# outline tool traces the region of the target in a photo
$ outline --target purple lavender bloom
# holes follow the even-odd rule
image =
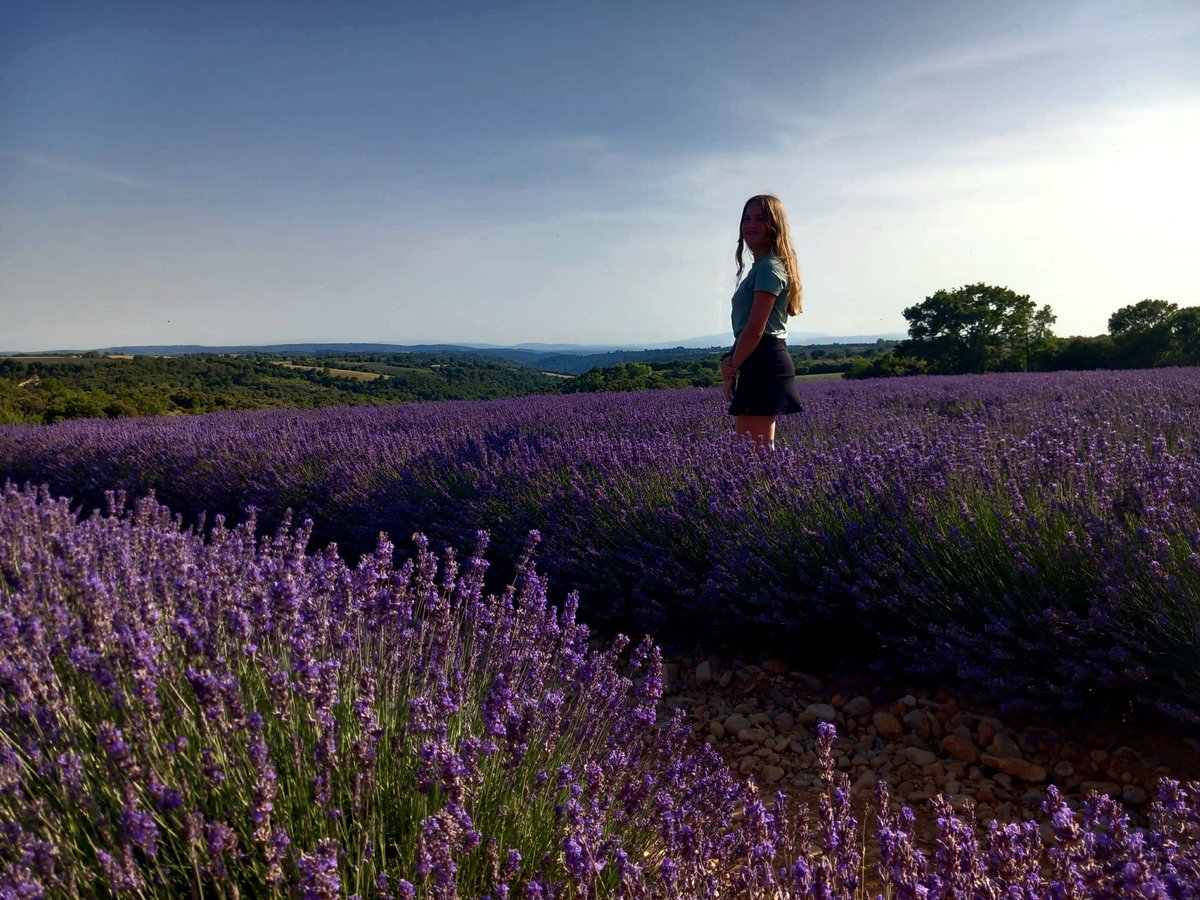
[[[201,750],[202,768],[205,777],[211,786],[218,787],[226,781],[226,776],[224,772],[217,761],[212,748],[206,747]]]
[[[278,778],[270,759],[270,752],[263,735],[263,717],[258,712],[250,714],[247,720],[247,729],[250,735],[247,750],[256,775],[253,786],[250,819],[255,827],[253,833],[256,841],[263,843],[270,839],[271,817],[278,791]]]
[[[71,752],[65,752],[58,755],[56,760],[60,773],[59,777],[72,795],[77,797],[81,791],[83,783],[83,762],[80,756]]]
[[[274,887],[281,885],[285,879],[283,865],[286,860],[291,843],[290,837],[283,828],[277,827],[272,829],[268,840],[263,846],[264,856],[268,868],[265,880],[268,885]]]
[[[300,854],[296,862],[300,875],[298,889],[304,900],[338,900],[341,896],[341,880],[338,875],[339,849],[337,842],[329,838],[321,841],[313,852]]]
[[[203,840],[208,855],[204,863],[204,870],[214,877],[225,878],[229,876],[228,863],[236,857],[238,850],[238,839],[236,833],[227,823],[217,821],[203,823]]]
[[[159,836],[159,830],[152,814],[136,806],[133,802],[127,801],[122,814],[121,823],[122,833],[125,838],[152,858],[156,855]]]
[[[144,887],[144,883],[132,861],[127,853],[121,853],[119,858],[103,850],[97,850],[97,857],[101,870],[110,888],[114,893],[135,892],[140,890]]]
[[[96,733],[98,742],[111,761],[119,766],[126,766],[130,763],[131,749],[130,745],[125,741],[123,733],[120,729],[108,722],[101,722]]]
[[[290,528],[260,541],[253,525],[187,532],[155,503],[78,522],[69,507],[6,488],[0,502],[0,632],[17,636],[0,650],[1,726],[17,739],[1,761],[0,877],[54,894],[102,877],[112,889],[154,892],[166,870],[241,894],[329,892],[382,883],[386,864],[400,894],[551,896],[611,889],[616,896],[850,895],[859,890],[863,836],[832,758],[837,734],[827,725],[816,736],[823,791],[813,814],[764,800],[733,777],[708,746],[692,750],[683,716],[660,718],[661,657],[652,643],[593,651],[572,603],[555,609],[547,580],[523,557],[516,580],[502,595],[483,595],[481,563],[439,565],[427,541],[418,541],[415,558],[395,569],[382,556],[351,569],[330,549],[306,553],[307,530]],[[834,473],[841,498],[870,499],[850,539],[811,523],[765,554],[783,566],[802,538],[805,553],[824,554],[803,590],[854,597],[855,616],[890,628],[935,588],[920,573],[950,539],[933,541],[938,494],[906,500],[892,485],[947,484],[980,466],[995,485],[986,505],[966,509],[980,523],[994,513],[1011,563],[997,583],[1029,582],[974,622],[965,585],[957,584],[938,637],[970,677],[1037,692],[1036,672],[1021,674],[1010,640],[1047,662],[1065,687],[1129,670],[1145,690],[1156,683],[1148,635],[1175,632],[1125,628],[1131,582],[1106,569],[1105,591],[1078,609],[1054,609],[1033,582],[1054,554],[1036,547],[1049,506],[1031,491],[1052,468],[1062,480],[1082,460],[1065,452],[1061,430],[1025,429],[1023,457],[962,457],[944,432],[918,433],[897,429],[861,445],[749,463],[761,506],[770,507],[775,463],[818,484]],[[993,827],[983,839],[943,806],[939,850],[929,858],[916,849],[912,812],[879,805],[880,880],[895,897],[963,893],[1023,897],[1072,892],[1184,895],[1196,879],[1197,788],[1166,784],[1143,829],[1109,801],[1094,801],[1079,817],[1050,792],[1051,847],[1043,849],[1035,826]],[[736,461],[716,436],[704,454],[674,457],[583,430],[540,441],[535,454],[515,437],[483,480],[513,503],[530,484],[556,503],[563,533],[588,542],[605,567],[645,570],[643,551],[599,546],[597,532],[571,525],[567,499],[596,496],[632,538],[653,542],[657,559],[679,551],[666,542],[686,530],[675,503],[695,514],[750,497],[721,469],[704,482],[705,455]],[[1167,551],[1158,539],[1188,499],[1176,489],[1180,450],[1169,442],[1127,458],[1132,471],[1108,471],[1121,514],[1137,521],[1123,566],[1157,563],[1169,593]],[[74,833],[54,804],[37,805],[46,833],[22,830],[42,786],[58,780],[77,793],[77,810],[97,825],[94,849],[52,844]],[[695,560],[723,554],[722,592],[736,590],[747,537],[770,533],[764,520],[735,533],[715,531]],[[696,591],[669,601],[646,576],[646,616],[710,611],[726,593]],[[766,624],[779,609],[804,606],[782,590],[738,598],[731,612]],[[1101,515],[1071,528],[1082,555],[1114,546]],[[539,548],[578,575],[556,531],[546,529]],[[1146,621],[1161,622],[1176,595],[1150,591]],[[985,643],[981,627],[1007,669],[988,670],[974,653]],[[667,497],[656,506],[640,478],[660,475]],[[537,840],[526,846],[525,814],[538,814]],[[898,389],[890,400],[913,414],[914,395]],[[1054,657],[1060,646],[1085,648],[1069,664]],[[67,606],[62,598],[82,594],[104,602]],[[79,859],[95,859],[96,873],[74,871]],[[571,469],[580,458],[604,478]],[[558,495],[553,478],[573,472]],[[797,512],[773,508],[776,523]],[[945,417],[918,405],[917,417]],[[528,556],[523,536],[511,549]]]

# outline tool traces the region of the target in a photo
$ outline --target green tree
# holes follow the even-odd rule
[[[882,377],[892,377],[925,374],[927,370],[925,363],[913,357],[902,356],[894,352],[889,352],[871,359],[860,358],[855,360],[850,370],[846,372],[844,377],[850,379],[864,379]]]
[[[1049,370],[1091,370],[1111,367],[1114,356],[1114,346],[1111,338],[1107,334],[1094,337],[1076,336],[1058,340],[1048,355],[1045,368]]]
[[[1052,331],[1052,325],[1057,319],[1048,304],[1036,310],[1030,302],[1028,313],[1017,319],[1014,323],[1016,329],[1014,333],[1020,345],[1014,348],[1022,358],[1024,372],[1041,368],[1039,361],[1053,349],[1056,339]]]
[[[1045,350],[1052,336],[1050,327],[1056,319],[1048,305],[1038,309],[1027,295],[1020,295],[1007,288],[977,283],[950,291],[941,290],[902,312],[909,323],[909,339],[897,345],[896,354],[923,361],[931,372],[944,374],[993,371],[1006,368],[1033,369],[1036,356]]]
[[[1159,299],[1146,299],[1134,304],[1120,308],[1110,316],[1108,325],[1115,347],[1116,365],[1125,368],[1149,368],[1172,360],[1174,340],[1170,320],[1179,310],[1177,304]]]
[[[1200,307],[1185,307],[1172,314],[1167,323],[1170,329],[1176,354],[1176,361],[1183,365],[1200,365]]]
[[[1159,299],[1147,299],[1119,309],[1111,315],[1108,321],[1109,334],[1115,339],[1133,335],[1144,335],[1163,325],[1180,308],[1174,303]]]

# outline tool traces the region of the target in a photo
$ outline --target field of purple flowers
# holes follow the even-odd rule
[[[939,800],[937,852],[916,850],[913,814],[878,795],[873,828],[860,827],[832,758],[833,728],[822,725],[817,742],[824,792],[813,811],[761,799],[752,784],[737,783],[707,745],[688,743],[681,718],[660,719],[661,659],[653,643],[593,649],[571,603],[559,611],[547,602],[546,583],[525,555],[503,593],[485,593],[484,540],[466,563],[448,552],[439,560],[421,538],[408,562],[396,568],[386,541],[350,568],[331,549],[306,553],[309,533],[287,527],[260,539],[252,523],[185,531],[167,509],[150,500],[81,519],[67,501],[9,485],[0,502],[0,896],[212,896],[433,898],[476,897],[778,898],[866,896],[866,879],[883,897],[1193,897],[1200,882],[1200,785],[1163,780],[1146,829],[1135,829],[1117,803],[1100,797],[1075,812],[1050,788],[1045,833],[1035,823],[989,824],[983,834]],[[863,863],[868,843],[879,864]]]
[[[769,636],[796,661],[832,653],[953,677],[976,693],[1051,708],[1147,709],[1196,723],[1200,680],[1200,369],[806,383],[806,414],[781,420],[778,452],[760,455],[732,437],[716,393],[703,389],[295,412],[285,411],[0,428],[0,477],[49,487],[87,507],[101,507],[107,490],[155,496],[190,522],[207,512],[238,519],[252,506],[263,529],[274,529],[292,509],[297,521],[312,517],[316,547],[334,542],[350,560],[373,550],[379,531],[401,538],[420,530],[438,546],[470,546],[480,528],[491,532],[492,558],[511,567],[534,527],[544,535],[537,560],[559,591],[578,590],[585,619],[600,628],[646,631],[662,642],[754,643]]]

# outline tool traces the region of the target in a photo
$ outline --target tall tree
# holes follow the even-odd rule
[[[1183,307],[1170,316],[1167,323],[1170,329],[1177,358],[1176,361],[1184,365],[1200,365],[1200,307]]]
[[[1030,301],[1028,309],[1014,316],[1012,334],[1017,340],[1012,349],[1021,359],[1023,371],[1032,371],[1035,367],[1035,362],[1039,354],[1048,349],[1054,338],[1051,327],[1057,318],[1047,304],[1036,310]]]
[[[1179,308],[1177,304],[1159,299],[1147,299],[1119,309],[1111,315],[1108,321],[1109,332],[1114,339],[1130,335],[1149,332],[1165,323]]]
[[[944,373],[985,372],[1001,369],[1031,369],[1036,356],[1052,337],[1050,327],[1056,319],[1048,304],[1039,310],[1027,295],[1020,295],[1010,289],[977,283],[950,291],[940,290],[920,303],[905,309],[903,314],[909,323],[909,339],[898,345],[895,353],[925,361],[931,372]]]
[[[1120,308],[1109,317],[1109,330],[1114,342],[1118,366],[1126,368],[1147,368],[1169,362],[1173,354],[1174,342],[1170,320],[1180,310],[1177,304],[1159,299],[1146,299],[1134,304]]]

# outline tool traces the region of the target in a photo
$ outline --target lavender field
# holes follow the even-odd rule
[[[510,571],[533,528],[543,535],[536,559],[559,597],[578,590],[584,620],[605,630],[646,631],[661,643],[749,646],[771,640],[795,660],[818,664],[835,655],[904,672],[953,676],[963,687],[1006,703],[1123,712],[1136,707],[1187,722],[1200,721],[1200,458],[1200,370],[1155,370],[807,383],[805,414],[781,420],[779,451],[760,455],[732,437],[716,392],[703,390],[529,398],[500,402],[419,404],[386,408],[251,413],[0,428],[0,478],[49,487],[86,508],[103,508],[106,490],[156,498],[189,521],[217,513],[239,522],[252,507],[264,533],[286,520],[314,520],[313,546],[336,545],[350,560],[373,551],[381,531],[403,548],[418,530],[437,546],[472,547],[476,530],[488,529],[497,571]]]
[[[833,731],[820,732],[824,794],[814,809],[794,809],[736,780],[711,750],[688,739],[683,719],[662,720],[659,644],[757,646],[770,639],[800,662],[843,658],[892,672],[948,678],[984,697],[1051,710],[1138,711],[1193,726],[1200,694],[1200,480],[1194,441],[1200,417],[1197,370],[808,383],[805,414],[782,422],[779,452],[761,454],[732,436],[715,391],[688,391],[98,422],[0,430],[0,623],[0,887],[6,896],[146,895],[431,897],[974,896],[1194,896],[1200,877],[1198,786],[1166,780],[1138,828],[1113,801],[1097,797],[1076,810],[1050,789],[1045,826],[989,823],[983,832],[942,802],[936,853],[917,850],[913,815],[880,792],[871,821],[857,821],[829,753]],[[589,640],[585,620],[605,634],[647,632],[655,641]]]
[[[823,791],[813,807],[789,808],[784,796],[762,799],[752,782],[738,783],[708,745],[689,741],[682,715],[661,719],[662,661],[653,642],[594,648],[570,601],[561,611],[547,602],[545,578],[523,557],[504,593],[485,593],[484,540],[465,562],[449,552],[440,559],[418,538],[413,558],[396,568],[386,541],[351,569],[333,551],[307,552],[308,532],[286,528],[258,539],[251,523],[197,533],[152,501],[81,520],[67,501],[9,486],[0,500],[0,897],[205,896],[440,898],[1193,897],[1200,880],[1200,786],[1163,779],[1144,828],[1106,796],[1074,810],[1050,787],[1044,825],[990,822],[981,833],[968,815],[935,798],[938,838],[934,853],[918,850],[913,812],[892,802],[881,784],[870,823],[855,818],[846,777],[833,766],[834,727],[821,725],[815,743]]]

